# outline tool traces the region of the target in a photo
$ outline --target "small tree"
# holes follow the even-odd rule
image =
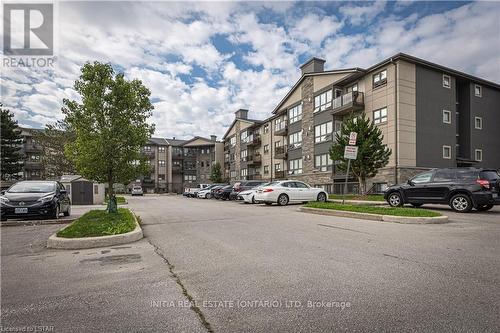
[[[33,132],[33,136],[37,143],[41,146],[42,152],[41,162],[43,167],[45,178],[52,177],[58,178],[65,174],[74,174],[76,170],[73,161],[65,156],[65,146],[75,141],[76,137],[74,131],[71,130],[65,122],[58,122],[53,125],[46,125],[45,130]]]
[[[16,180],[20,178],[18,174],[23,168],[23,156],[21,152],[22,139],[21,132],[18,127],[17,121],[13,120],[14,116],[8,109],[4,109],[2,104],[0,102],[1,120],[1,130],[0,134],[1,138],[1,179],[5,181],[8,180]]]
[[[361,195],[366,193],[366,179],[375,176],[380,168],[384,167],[388,164],[390,156],[392,152],[383,142],[383,136],[381,130],[363,114],[361,117],[351,117],[343,122],[340,133],[336,133],[336,141],[330,149],[330,156],[333,161],[342,161],[337,167],[340,171],[346,171],[347,167],[347,160],[343,158],[345,145],[348,145],[349,137],[350,132],[357,132],[357,137],[358,154],[356,160],[351,160],[351,170],[355,177],[357,177],[360,184]]]
[[[65,115],[65,122],[70,130],[75,133],[75,140],[67,145],[65,152],[68,158],[74,162],[77,170],[84,177],[101,182],[107,182],[109,191],[108,212],[116,212],[117,209],[113,186],[114,183],[126,183],[149,171],[149,167],[145,162],[145,158],[141,153],[141,148],[147,143],[148,139],[154,132],[154,125],[147,124],[147,120],[152,114],[153,106],[149,100],[150,92],[139,80],[126,81],[122,73],[115,74],[111,65],[95,62],[85,64],[81,70],[81,76],[75,83],[74,87],[81,97],[81,103],[64,99],[62,111]]]
[[[221,166],[219,162],[217,162],[212,165],[211,170],[210,178],[209,179],[214,183],[222,183],[222,175]]]

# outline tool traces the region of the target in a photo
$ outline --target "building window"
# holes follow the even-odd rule
[[[301,147],[302,141],[302,131],[298,131],[289,135],[289,141],[290,149],[293,149]]]
[[[230,143],[231,147],[234,147],[236,144],[236,137],[234,136],[230,138]]]
[[[277,119],[275,121],[275,131],[279,131],[286,128],[286,117],[281,117],[283,118]]]
[[[240,176],[242,177],[246,177],[248,174],[248,169],[241,169],[240,172]]]
[[[245,149],[246,150],[242,150],[240,154],[241,160],[242,161],[246,161],[248,155],[248,151]]]
[[[351,86],[346,88],[346,93],[353,92],[359,91],[358,90],[358,85],[357,83]]]
[[[266,134],[269,132],[269,126],[267,123],[265,126],[264,124],[263,133]]]
[[[443,110],[443,123],[447,124],[451,124],[451,111],[445,110]]]
[[[483,125],[482,118],[482,117],[475,117],[475,129],[482,129],[482,123]]]
[[[289,161],[289,173],[292,174],[301,174],[302,172],[302,158],[298,158],[300,159],[294,159]]]
[[[99,194],[99,186],[98,185],[94,185],[94,193],[95,195]]]
[[[165,165],[165,160],[159,160],[159,165],[160,167],[164,167]]]
[[[144,149],[145,152],[151,152],[151,146],[145,146]]]
[[[31,155],[30,159],[33,161],[37,161],[36,162],[40,160],[40,155]]]
[[[320,155],[316,155],[315,158],[315,168],[321,171],[327,171],[332,169],[333,162],[330,157],[329,154],[324,154]]]
[[[330,141],[331,139],[332,127],[333,123],[334,122],[331,121],[315,126],[315,143],[325,142],[326,141]]]
[[[383,108],[373,111],[373,122],[376,124],[384,123],[387,122],[387,108]]]
[[[159,152],[165,152],[165,147],[164,146],[160,146],[159,148]]]
[[[184,175],[184,180],[189,182],[196,181],[197,178],[196,175]]]
[[[248,134],[248,132],[246,131],[244,131],[240,133],[240,142],[244,143],[247,142]]]
[[[481,86],[476,84],[474,89],[475,93],[475,96],[478,97],[482,97],[482,88]]]
[[[373,88],[380,86],[386,83],[387,81],[387,70],[384,70],[377,73],[373,74]]]
[[[448,75],[443,74],[443,79],[442,77],[443,83],[442,82],[443,86],[443,87],[447,88],[451,88],[451,77]]]
[[[265,175],[269,174],[269,165],[265,165],[264,168],[264,174],[267,174]]]
[[[165,174],[159,174],[158,176],[158,180],[161,181],[165,181]]]
[[[444,145],[442,148],[442,155],[444,159],[451,159],[451,147],[449,146]]]
[[[204,167],[204,163],[205,162],[201,161],[201,167]]]
[[[332,90],[329,90],[319,95],[315,96],[314,103],[314,112],[317,112],[325,110],[330,107],[331,107],[332,103]]]
[[[281,141],[279,140],[277,141],[275,141],[275,148],[282,146],[281,145]]]
[[[269,144],[265,144],[267,145],[264,145],[264,154],[268,154],[269,152]]]
[[[289,110],[288,114],[289,120],[290,123],[294,123],[302,119],[302,104],[300,104],[290,109]]]
[[[237,174],[238,173],[234,170],[230,171],[230,177],[232,178],[236,178]]]
[[[180,166],[181,164],[181,162],[179,161],[173,161],[173,165]]]
[[[280,163],[276,163],[274,166],[275,171],[281,171],[281,164]]]
[[[483,158],[483,156],[482,149],[475,149],[475,160],[479,162],[481,162]]]

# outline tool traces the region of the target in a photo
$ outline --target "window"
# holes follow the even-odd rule
[[[267,123],[265,126],[264,124],[263,133],[266,134],[269,132],[269,126]]]
[[[279,131],[286,128],[286,117],[281,117],[283,118],[277,119],[275,121],[275,131]]]
[[[289,135],[289,141],[290,149],[298,148],[301,147],[302,139],[302,131],[299,131]]]
[[[300,104],[290,109],[289,110],[288,114],[289,120],[290,123],[294,123],[302,119],[302,104]]]
[[[315,168],[321,171],[327,171],[332,169],[333,162],[330,158],[329,154],[324,154],[320,155],[316,155],[315,158]]]
[[[425,183],[430,182],[432,176],[432,172],[429,172],[425,173],[418,175],[411,179],[412,183],[417,184]]]
[[[294,159],[289,161],[289,173],[292,174],[301,174],[302,172],[302,158],[298,158],[300,159]]]
[[[264,154],[268,154],[269,152],[269,144],[265,144],[267,145],[264,145]]]
[[[387,122],[387,108],[383,108],[373,111],[373,120],[374,124],[378,124]]]
[[[450,182],[454,180],[455,176],[455,171],[450,169],[441,169],[443,170],[438,170],[434,175],[433,181],[436,182]]]
[[[275,171],[281,171],[281,164],[280,163],[276,163],[275,166]]]
[[[231,147],[234,147],[236,144],[236,137],[234,136],[230,138],[230,143]]]
[[[248,155],[248,151],[245,149],[246,150],[242,150],[240,156],[241,157],[241,161],[246,161],[246,159]]]
[[[474,88],[475,96],[478,97],[482,97],[482,88],[481,86],[476,84]]]
[[[205,162],[201,161],[201,167],[204,167],[204,163]]]
[[[95,195],[99,194],[99,186],[98,185],[94,185],[94,194],[97,194]]]
[[[246,177],[248,174],[248,169],[241,169],[240,172],[240,176],[242,177]]]
[[[483,158],[482,149],[475,149],[475,160],[479,162],[481,162]]]
[[[306,183],[298,182],[294,182],[295,187],[298,188],[306,188],[306,189],[310,187],[305,184]]]
[[[160,181],[164,181],[165,179],[165,174],[159,174],[158,177],[159,182]]]
[[[449,75],[447,75],[443,74],[443,79],[442,77],[443,83],[442,82],[443,86],[443,87],[447,88],[451,88],[451,79]]]
[[[160,146],[159,148],[159,152],[165,152],[165,147],[164,146]]]
[[[445,110],[443,110],[443,123],[447,124],[451,124],[451,111]]]
[[[31,160],[34,161],[39,161],[40,159],[40,155],[31,155]]]
[[[482,117],[475,117],[475,129],[482,129]]]
[[[333,123],[334,122],[331,121],[315,126],[315,143],[318,143],[327,141],[331,140],[330,134],[332,133],[332,127]]]
[[[359,91],[358,90],[358,85],[357,83],[351,86],[346,88],[346,93],[353,92]]]
[[[264,174],[269,174],[269,165],[265,165],[264,168]]]
[[[332,103],[332,90],[329,90],[319,95],[315,96],[314,103],[314,112],[317,112],[325,110],[330,107],[331,107]]]
[[[160,167],[164,167],[165,165],[165,160],[159,160],[159,165]]]
[[[275,148],[280,147],[281,146],[281,142],[278,140],[279,141],[275,141]]]
[[[181,162],[179,161],[173,161],[173,165],[178,166],[182,165],[181,164]]]
[[[240,133],[240,141],[244,143],[245,142],[247,142],[248,134],[248,132],[246,131],[244,131]]]
[[[232,178],[236,178],[237,176],[237,172],[235,170],[231,170],[233,171],[230,171],[230,177]]]
[[[383,70],[373,75],[373,88],[380,86],[386,83],[387,81],[387,70]]]
[[[145,146],[144,149],[145,152],[151,152],[151,146]]]
[[[184,180],[189,182],[196,181],[197,178],[196,175],[184,175]]]
[[[451,159],[451,147],[449,146],[444,145],[442,148],[442,155],[444,159]]]

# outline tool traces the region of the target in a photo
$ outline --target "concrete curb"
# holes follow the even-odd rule
[[[448,216],[428,217],[411,217],[399,216],[385,215],[365,213],[345,211],[328,209],[322,209],[306,207],[301,207],[298,211],[309,213],[321,215],[335,216],[344,217],[354,218],[377,221],[383,222],[387,222],[407,224],[436,224],[445,223],[449,220]]]
[[[345,200],[345,203],[351,204],[364,205],[372,205],[376,206],[381,205],[388,205],[386,201],[376,201],[358,200]],[[328,202],[342,203],[342,200],[340,199],[329,199]]]
[[[54,249],[83,249],[112,246],[134,242],[143,238],[143,233],[141,228],[137,221],[136,215],[132,213],[134,217],[136,226],[134,230],[130,232],[122,234],[96,237],[74,238],[67,238],[57,237],[57,232],[50,236],[47,242],[47,247]],[[62,230],[70,225],[68,225],[61,229]]]
[[[73,221],[78,218],[72,218],[68,219],[61,219],[39,220],[20,220],[2,221],[0,224],[1,227],[5,227],[26,226],[47,225],[60,224],[68,224],[73,222]]]

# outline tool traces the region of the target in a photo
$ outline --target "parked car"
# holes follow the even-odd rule
[[[230,200],[237,200],[238,194],[243,191],[251,189],[257,186],[268,182],[264,180],[245,180],[243,181],[239,181],[234,183],[232,193],[230,193]]]
[[[212,190],[217,187],[223,186],[225,185],[216,184],[212,184],[197,192],[197,197],[200,198],[210,199],[213,197],[213,193]]]
[[[247,190],[242,191],[238,193],[237,200],[241,200],[246,203],[256,203],[255,199],[255,195],[258,189],[268,185],[270,183],[264,183]]]
[[[213,187],[211,190],[212,198],[214,198],[218,199],[218,193],[219,189],[223,188],[224,186],[228,186],[226,185],[220,185]]]
[[[131,195],[134,196],[138,195],[139,196],[143,196],[143,190],[141,186],[135,185],[132,188]]]
[[[230,194],[231,194],[233,190],[233,186],[231,185],[226,185],[218,190],[218,199],[225,200],[233,200],[230,198]]]
[[[199,191],[209,186],[211,184],[200,184],[197,187],[193,188],[185,188],[183,193],[183,197],[184,196],[191,198],[196,198]]]
[[[430,171],[419,174],[409,180],[406,184],[402,184],[389,187],[385,192],[384,197],[390,206],[397,207],[406,204],[410,204],[416,207],[420,207],[424,204],[448,204],[454,211],[466,213],[470,211],[474,208],[480,211],[485,211],[490,209],[495,205],[500,205],[500,200],[499,196],[500,190],[500,176],[496,170],[488,169],[466,168],[447,168],[443,169],[434,169]]]
[[[0,199],[0,213],[2,221],[10,218],[14,218],[36,216],[51,217],[57,220],[62,212],[66,216],[71,215],[71,203],[67,192],[62,183],[55,181],[20,181],[11,186],[8,190],[2,192]]]
[[[291,202],[299,202],[318,201],[325,202],[328,197],[327,193],[321,188],[314,188],[303,182],[299,181],[286,180],[284,181],[278,181],[272,182],[267,185],[260,188],[256,191],[255,197],[255,201],[269,205],[276,203],[282,206],[286,205]]]

